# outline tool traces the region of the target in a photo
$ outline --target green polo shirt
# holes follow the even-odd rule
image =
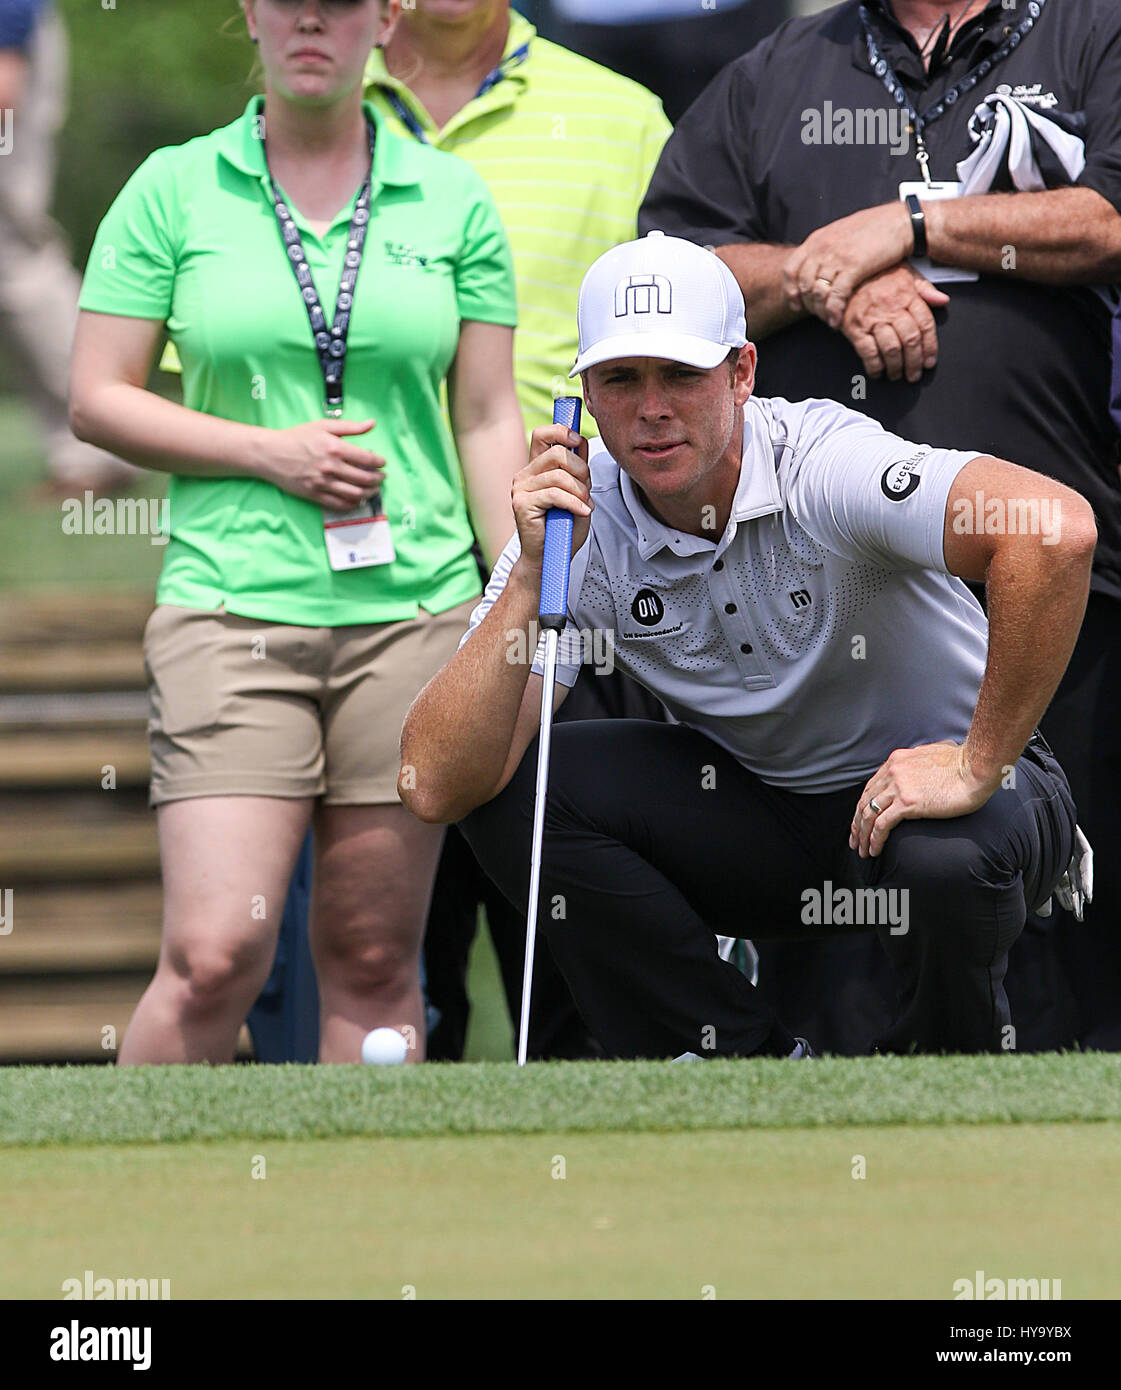
[[[516,324],[515,294],[509,250],[493,200],[478,175],[460,159],[392,135],[370,105],[377,128],[370,225],[351,318],[345,376],[344,418],[376,418],[374,431],[353,440],[387,459],[383,501],[398,556],[391,564],[335,573],[328,565],[320,507],[249,476],[217,479],[172,475],[169,486],[171,535],[157,592],[159,603],[214,609],[263,620],[319,626],[388,622],[416,617],[419,605],[436,614],[477,595],[480,589],[458,458],[440,406],[440,387],[455,354],[462,320]],[[281,429],[323,417],[324,386],[306,312],[276,224],[260,132],[262,98],[253,97],[240,120],[184,145],[158,150],[136,171],[104,219],[89,258],[80,303],[84,310],[163,321],[182,361],[184,405],[224,419]],[[332,318],[355,196],[320,240],[294,212],[325,314]]]
[[[518,291],[518,330],[515,337],[515,377],[527,428],[552,420],[553,397],[580,392],[579,379],[566,380],[577,355],[577,305],[580,282],[589,265],[605,251],[636,236],[637,213],[670,127],[657,97],[640,85],[541,37],[524,17],[512,10],[500,82],[465,105],[441,130],[404,83],[388,75],[382,50],[373,50],[366,71],[367,90],[394,129],[419,144],[419,139],[397,112],[391,96],[403,103],[428,142],[467,161],[485,179],[498,207],[513,251]],[[527,58],[515,64],[512,57],[527,44]],[[594,421],[585,416],[585,431],[594,433]]]

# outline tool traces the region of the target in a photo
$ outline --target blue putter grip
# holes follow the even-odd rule
[[[541,586],[539,608],[539,622],[542,628],[562,630],[566,621],[574,514],[562,508],[551,508],[546,516]],[[581,399],[573,397],[559,397],[554,402],[553,421],[579,433],[581,420]]]

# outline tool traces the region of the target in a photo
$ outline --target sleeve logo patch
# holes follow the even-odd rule
[[[881,478],[881,490],[887,499],[894,502],[905,500],[917,490],[920,484],[919,470],[926,456],[926,450],[906,460],[894,463],[886,469]]]

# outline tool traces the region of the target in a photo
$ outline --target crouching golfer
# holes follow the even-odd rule
[[[1035,729],[1071,654],[1086,602],[1096,524],[1087,502],[1058,483],[998,458],[908,443],[835,402],[753,398],[755,359],[737,283],[717,256],[658,233],[610,250],[591,267],[580,290],[578,371],[602,437],[595,454],[560,425],[539,428],[511,493],[518,531],[503,552],[458,652],[415,700],[403,729],[401,799],[423,821],[459,822],[482,865],[514,905],[526,909],[542,667],[533,663],[545,513],[558,506],[575,514],[568,629],[612,635],[614,661],[665,703],[676,722],[573,722],[555,726],[544,840],[540,925],[588,1026],[612,1056],[804,1055],[798,1042],[741,972],[718,956],[715,936],[810,936],[875,927],[899,978],[899,1012],[876,1046],[880,1051],[984,1051],[1009,1046],[1006,959],[1028,913],[1046,900],[1071,859],[1076,814],[1063,772]],[[962,580],[987,583],[987,620]],[[579,668],[558,666],[558,707]],[[579,663],[578,641],[561,639],[561,657]]]

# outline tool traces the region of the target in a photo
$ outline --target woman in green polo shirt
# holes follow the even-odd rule
[[[311,941],[321,993],[321,1061],[353,1061],[369,1028],[398,1026],[423,1057],[423,1012],[416,965],[442,830],[411,818],[396,797],[400,728],[410,700],[454,650],[479,591],[471,523],[492,563],[511,534],[510,478],[525,463],[524,431],[511,371],[515,294],[507,241],[487,188],[465,161],[391,135],[361,96],[365,55],[392,32],[399,0],[243,0],[250,35],[259,48],[266,89],[231,126],[152,155],[129,181],[102,223],[87,268],[71,370],[74,432],[136,463],[170,473],[170,539],[144,646],[152,687],[152,803],[157,806],[164,880],[164,935],[159,965],[122,1042],[120,1062],[231,1061],[243,1018],[270,973],[288,877],[313,814],[317,853]],[[184,405],[170,403],[144,387],[165,331],[182,359]],[[448,435],[439,397],[445,378],[455,439]]]

